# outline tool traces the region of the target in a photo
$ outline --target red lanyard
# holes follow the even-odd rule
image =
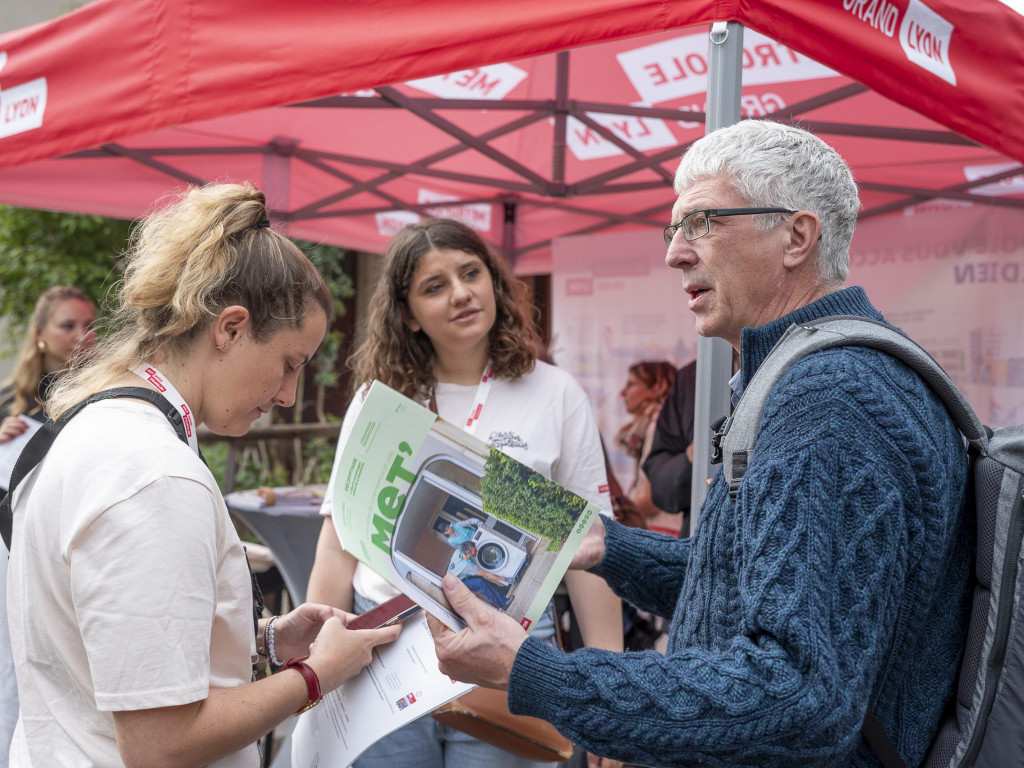
[[[182,418],[189,447],[199,456],[199,450],[194,419],[188,405],[171,382],[152,365],[140,365],[132,371],[141,378],[152,384],[165,399],[178,410]]]
[[[489,395],[494,378],[494,375],[490,361],[485,367],[479,383],[477,387],[469,414],[465,422],[462,426],[468,433],[473,434],[479,422],[485,404]],[[432,388],[428,408],[437,415],[438,412],[434,388]]]

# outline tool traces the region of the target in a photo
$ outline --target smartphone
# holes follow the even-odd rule
[[[364,629],[385,627],[400,622],[423,609],[405,595],[399,595],[356,617],[346,625],[348,629]]]

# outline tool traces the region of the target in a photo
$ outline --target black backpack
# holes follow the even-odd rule
[[[16,487],[46,455],[57,436],[67,423],[88,404],[112,398],[132,398],[146,401],[158,408],[171,423],[179,437],[187,443],[187,437],[182,419],[176,408],[164,397],[155,391],[141,387],[122,387],[99,392],[70,408],[56,420],[47,420],[28,441],[15,464],[7,491],[0,500],[0,534],[6,547],[10,550],[13,519],[11,500]]]
[[[1024,589],[1021,565],[1024,514],[1024,424],[992,430],[984,426],[948,375],[921,347],[888,325],[859,317],[836,316],[790,327],[760,366],[732,414],[715,433],[715,449],[722,455],[724,476],[734,499],[753,453],[761,412],[769,392],[795,361],[817,350],[846,345],[871,347],[896,357],[917,372],[940,398],[966,440],[969,459],[968,479],[977,517],[976,561],[970,622],[962,659],[956,696],[944,716],[922,764],[923,768],[1024,768]],[[887,768],[904,768],[905,764],[870,708],[860,731]]]

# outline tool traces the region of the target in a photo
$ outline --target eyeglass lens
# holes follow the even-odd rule
[[[681,228],[686,239],[691,240],[697,239],[706,235],[709,231],[709,220],[707,214],[702,211],[697,211],[688,215],[680,222],[676,224],[671,224],[664,228],[664,237],[666,246],[669,246],[677,230]]]
[[[706,212],[702,211],[697,211],[683,218],[681,223],[685,236],[687,240],[693,240],[705,236],[709,231],[709,220]]]
[[[707,235],[710,230],[710,217],[751,215],[773,213],[780,213],[793,214],[794,210],[776,207],[757,207],[753,208],[719,209],[699,210],[691,213],[684,217],[682,221],[677,224],[671,224],[664,229],[666,246],[670,246],[676,231],[681,228],[686,239],[692,241]]]

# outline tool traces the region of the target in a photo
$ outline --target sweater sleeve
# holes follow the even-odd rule
[[[645,765],[845,766],[860,743],[858,730],[876,681],[915,646],[914,611],[925,611],[946,554],[963,487],[963,451],[943,409],[904,373],[879,380],[874,359],[865,364],[865,354],[820,354],[793,367],[766,403],[754,459],[733,505],[719,473],[712,486],[684,570],[675,577],[681,584],[667,655],[650,652],[615,654],[589,649],[563,655],[530,638],[520,649],[509,680],[510,710],[541,717],[594,753]],[[610,557],[599,567],[610,580],[672,578],[646,569],[645,551],[631,572],[621,559],[619,530],[610,526]],[[951,511],[931,532],[921,528],[921,510],[933,504]],[[921,573],[920,585],[909,575]],[[930,692],[940,702],[943,691]]]
[[[671,617],[677,603],[690,551],[690,540],[672,537],[664,534],[626,526],[606,518],[606,556],[592,571],[603,578],[617,595],[641,609],[666,618]]]

